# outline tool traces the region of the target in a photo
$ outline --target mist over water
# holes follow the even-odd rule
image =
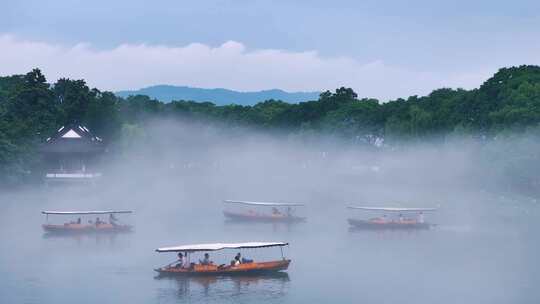
[[[535,200],[519,193],[510,193],[479,163],[478,146],[458,140],[444,144],[413,144],[396,149],[353,146],[326,138],[307,141],[292,137],[266,135],[251,131],[191,123],[159,121],[144,127],[144,134],[112,147],[104,166],[104,177],[96,186],[47,187],[18,189],[0,195],[2,210],[0,214],[0,303],[323,303],[327,302],[348,303],[536,303],[540,302],[538,256],[540,252],[539,229],[540,204]],[[247,241],[283,241],[291,243],[283,252],[292,262],[286,274],[270,276],[174,278],[157,278],[153,269],[174,261],[175,253],[154,253],[157,247],[197,243]],[[119,215],[120,220],[135,225],[134,232],[129,234],[45,237],[40,226],[45,220],[41,210],[96,210],[100,209],[126,209],[135,211],[133,215]],[[438,225],[426,231],[350,231],[347,218],[367,218],[380,215],[345,209],[350,204],[375,206],[416,207],[440,207],[438,212],[426,215],[426,220]],[[230,223],[223,217],[223,199],[304,202],[307,206],[297,208],[296,214],[307,217],[307,222],[295,224]],[[243,255],[258,260],[282,257],[279,248],[243,250]],[[215,263],[228,263],[237,251],[210,252]],[[49,216],[49,222],[62,223],[76,218]]]

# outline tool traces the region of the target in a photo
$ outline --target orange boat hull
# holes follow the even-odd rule
[[[196,264],[189,268],[165,267],[156,269],[154,270],[163,275],[234,275],[259,274],[276,272],[288,269],[291,260],[277,260],[279,261],[259,262],[245,263],[237,266],[213,265],[200,265]]]

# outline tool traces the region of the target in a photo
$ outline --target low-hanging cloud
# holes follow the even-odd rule
[[[0,35],[0,48],[2,52],[0,59],[0,74],[5,75],[25,73],[33,68],[40,67],[51,82],[61,77],[83,78],[92,86],[104,90],[135,89],[156,84],[184,85],[207,88],[223,87],[236,90],[247,91],[276,88],[292,91],[308,91],[333,89],[340,86],[352,87],[362,97],[374,97],[384,100],[393,98],[427,94],[432,90],[441,87],[460,87],[467,88],[476,87],[495,70],[477,71],[468,71],[458,75],[446,75],[433,72],[417,71],[390,65],[381,60],[363,62],[347,57],[323,57],[315,51],[298,52],[270,49],[251,50],[241,43],[233,41],[228,41],[216,47],[195,43],[180,47],[142,44],[122,44],[112,49],[94,49],[91,44],[82,43],[70,46],[45,42],[24,40],[12,35]]]

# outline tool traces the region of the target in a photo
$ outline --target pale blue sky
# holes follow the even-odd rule
[[[448,85],[476,86],[478,79],[502,66],[521,64],[540,64],[540,1],[443,1],[371,1],[178,1],[142,1],[138,0],[120,1],[89,0],[27,1],[4,2],[0,11],[0,34],[9,34],[19,40],[37,41],[53,45],[71,46],[86,42],[95,50],[109,50],[126,43],[183,47],[196,42],[212,47],[218,47],[229,40],[239,42],[249,51],[275,49],[291,52],[316,51],[321,58],[349,58],[360,65],[383,61],[385,66],[413,73],[438,76],[436,85],[448,78]],[[214,83],[200,82],[207,86],[223,86],[217,78]],[[321,82],[313,84],[313,89],[319,89],[326,84]],[[239,88],[246,89],[264,87],[263,83],[251,87]],[[310,88],[309,83],[305,84],[298,89]],[[430,88],[419,88],[421,94]],[[156,82],[148,79],[149,84]],[[470,79],[464,82],[458,79]],[[275,86],[278,82],[269,84]]]

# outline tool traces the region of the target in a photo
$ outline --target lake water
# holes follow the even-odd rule
[[[346,218],[366,216],[356,211],[346,210],[344,201],[364,189],[311,189],[308,205],[297,212],[308,217],[307,222],[294,225],[250,224],[227,223],[222,216],[222,198],[249,199],[253,197],[230,197],[226,191],[193,189],[189,184],[176,185],[170,184],[143,187],[107,188],[92,187],[79,189],[47,188],[17,192],[3,195],[0,217],[0,303],[366,303],[540,303],[540,268],[539,205],[532,200],[496,196],[481,192],[454,193],[450,191],[439,200],[441,210],[425,218],[439,226],[427,231],[388,231],[384,232],[350,231]],[[155,253],[157,247],[195,243],[237,241],[285,241],[291,243],[284,252],[293,262],[285,274],[270,276],[175,278],[157,278],[153,269],[175,260],[174,253]],[[136,213],[119,218],[136,225],[133,233],[110,236],[44,237],[40,225],[46,221],[39,211],[46,209],[98,209],[133,209]],[[278,248],[243,250],[244,256],[259,259],[282,256]],[[227,264],[237,251],[211,252],[212,260]],[[193,182],[199,185],[213,182],[206,179]],[[51,221],[63,222],[65,218],[51,217]]]

